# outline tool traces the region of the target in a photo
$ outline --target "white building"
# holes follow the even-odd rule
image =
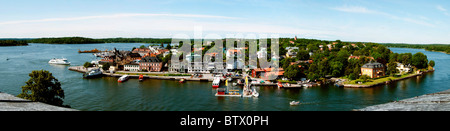
[[[126,71],[130,71],[135,72],[139,71],[139,64],[135,63],[132,63],[124,65],[124,70]]]

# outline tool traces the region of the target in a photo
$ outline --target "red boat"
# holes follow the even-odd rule
[[[143,74],[139,75],[139,82],[142,82],[144,80],[144,76],[142,75]]]

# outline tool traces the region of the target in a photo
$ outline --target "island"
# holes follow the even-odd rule
[[[0,40],[0,46],[25,46],[29,44],[25,41],[21,40]]]

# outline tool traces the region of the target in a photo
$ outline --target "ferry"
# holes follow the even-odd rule
[[[120,83],[128,80],[129,76],[128,75],[124,75],[122,76],[118,79],[118,83],[119,81]]]
[[[142,82],[144,79],[144,77],[141,73],[139,76],[139,82]]]
[[[54,58],[52,59],[47,63],[51,64],[66,65],[70,65],[70,61],[69,63],[66,58],[56,59],[58,58]]]
[[[220,84],[220,77],[214,77],[214,79],[212,83],[212,87],[214,88],[218,88]]]
[[[83,73],[83,78],[88,78],[101,77],[103,75],[101,70],[99,69],[101,68],[96,68],[98,69],[93,69],[84,74]]]

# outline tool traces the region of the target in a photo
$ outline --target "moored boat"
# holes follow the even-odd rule
[[[101,77],[103,75],[101,70],[99,69],[101,68],[96,68],[98,69],[93,69],[84,74],[83,73],[83,78],[88,78]]]
[[[118,83],[119,81],[120,83],[128,80],[129,76],[128,75],[124,75],[122,76],[118,79]]]
[[[144,81],[144,77],[141,73],[139,76],[139,82],[140,82]]]
[[[184,83],[185,81],[185,79],[183,78],[179,80],[179,83]]]
[[[214,79],[212,83],[212,87],[214,88],[218,88],[220,84],[220,77],[214,77]]]

